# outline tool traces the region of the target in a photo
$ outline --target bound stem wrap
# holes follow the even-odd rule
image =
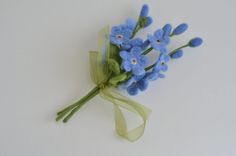
[[[99,51],[91,51],[90,54],[90,72],[92,81],[100,88],[99,91],[99,95],[104,99],[109,101],[114,104],[115,116],[115,124],[117,133],[122,137],[130,141],[134,141],[138,139],[143,135],[146,123],[146,122],[151,111],[146,107],[124,96],[117,92],[111,87],[108,86],[106,82],[109,78],[109,72],[106,63],[106,59],[109,58],[109,47],[108,49],[109,42],[108,37],[109,31],[109,27],[106,27],[99,32]],[[142,123],[134,129],[128,130],[126,120],[121,108],[123,108],[137,115],[142,118]]]

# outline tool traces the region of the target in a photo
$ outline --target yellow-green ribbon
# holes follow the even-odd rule
[[[130,141],[134,141],[138,139],[143,135],[146,123],[146,122],[151,111],[146,107],[124,96],[117,92],[112,88],[103,83],[109,79],[109,75],[108,68],[106,62],[106,61],[109,57],[109,42],[108,38],[109,32],[109,27],[106,27],[99,32],[99,44],[98,42],[99,48],[99,52],[95,51],[91,51],[90,54],[90,70],[91,78],[96,85],[99,86],[99,93],[102,98],[111,102],[114,104],[115,116],[115,124],[117,133],[122,137]],[[142,123],[134,129],[128,130],[127,123],[124,115],[121,109],[122,108],[123,108],[141,117],[142,121]]]

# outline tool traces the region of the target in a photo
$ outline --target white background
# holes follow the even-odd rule
[[[236,25],[235,19],[236,0],[149,0],[145,1],[137,0],[38,0],[0,0],[0,135],[0,156],[111,156],[230,156],[236,156],[236,117],[235,113],[236,107],[236,53],[235,49]],[[114,131],[113,110],[112,104],[97,97],[92,100],[77,113],[68,124],[56,123],[54,119],[57,111],[80,98],[94,86],[89,77],[88,51],[97,49],[97,33],[100,29],[108,24],[115,25],[122,23],[127,17],[137,17],[143,3],[149,4],[151,14],[155,21],[151,27],[138,34],[145,36],[169,21],[175,26],[182,22],[187,22],[190,26],[188,32],[180,37],[176,37],[172,43],[171,49],[186,43],[191,37],[200,36],[205,40],[202,47],[194,49],[187,48],[182,59],[171,62],[166,78],[152,83],[147,91],[131,98],[152,108],[152,113],[147,125],[144,136],[136,142],[132,143],[118,137]]]

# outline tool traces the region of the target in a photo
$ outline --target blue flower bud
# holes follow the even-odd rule
[[[171,32],[172,28],[173,27],[169,24],[165,24],[163,28],[162,28],[164,32],[164,35],[169,36]]]
[[[142,7],[140,14],[140,18],[141,16],[142,18],[148,16],[149,8],[147,4],[144,4]]]
[[[187,30],[188,26],[186,23],[183,23],[179,25],[173,30],[173,35],[179,35],[183,33]]]
[[[146,22],[144,26],[145,27],[147,27],[152,24],[153,20],[149,15],[147,18],[146,16]]]
[[[201,38],[197,37],[192,39],[189,41],[189,46],[192,47],[196,47],[201,45],[203,41]]]
[[[178,50],[170,56],[171,58],[176,59],[177,59],[183,56],[183,50],[179,49],[181,50]]]

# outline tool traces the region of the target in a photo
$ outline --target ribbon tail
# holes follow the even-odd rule
[[[147,119],[151,112],[149,109],[142,105],[118,93],[111,89],[105,88],[100,91],[100,93],[101,97],[113,103],[114,104],[115,114],[115,118],[116,130],[119,135],[125,138],[130,141],[135,141],[141,137],[143,135],[146,124]],[[122,108],[123,108],[136,114],[142,118],[142,123],[138,126],[137,127],[130,130],[128,130],[126,121],[123,113],[121,109]]]
[[[99,84],[101,80],[100,81],[100,76],[98,75],[100,75],[98,71],[98,62],[99,52],[95,51],[90,51],[89,55],[90,67],[90,76],[92,80],[95,84]]]

